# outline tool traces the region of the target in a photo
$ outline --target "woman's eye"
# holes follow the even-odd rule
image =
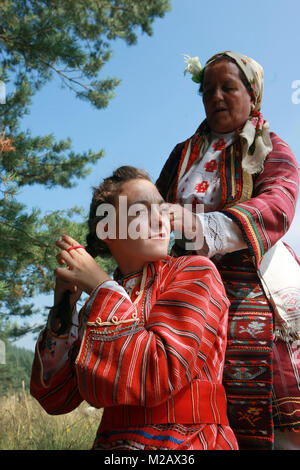
[[[146,214],[147,211],[143,210],[138,210],[135,215],[138,216],[143,215],[141,214]]]
[[[228,91],[232,91],[236,89],[236,86],[233,84],[224,84],[223,86],[223,90]]]
[[[138,209],[140,210],[136,210],[133,215],[136,217],[140,216],[141,215],[146,213],[147,211],[143,209]]]
[[[129,209],[128,212],[128,216],[135,218],[143,215],[147,215],[148,211],[147,207],[145,205],[141,205],[140,204],[136,205],[132,205]]]

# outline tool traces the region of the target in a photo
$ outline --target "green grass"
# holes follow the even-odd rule
[[[0,397],[0,450],[86,450],[91,449],[101,418],[102,410],[91,409],[85,401],[75,410],[70,413],[64,415],[54,416],[48,415],[34,398],[29,395],[23,388],[20,392],[7,396]]]

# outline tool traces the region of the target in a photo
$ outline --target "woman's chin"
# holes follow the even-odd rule
[[[148,262],[153,262],[158,261],[167,257],[168,255],[168,247],[157,247],[145,252],[145,258],[147,261]]]
[[[232,127],[232,125],[219,124],[221,125],[216,125],[210,126],[213,132],[217,133],[218,134],[224,134],[232,132],[235,130],[235,127]]]

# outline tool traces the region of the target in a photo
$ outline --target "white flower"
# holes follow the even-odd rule
[[[184,75],[188,72],[195,76],[199,75],[201,73],[202,67],[198,57],[193,57],[193,58],[188,55],[184,55],[184,59],[187,64],[187,66],[184,71]]]

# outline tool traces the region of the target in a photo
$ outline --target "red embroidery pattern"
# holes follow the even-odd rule
[[[199,183],[195,186],[195,191],[196,189],[197,193],[205,193],[209,186],[208,182],[206,181],[201,181],[203,182]]]
[[[209,162],[205,163],[204,167],[207,172],[215,172],[213,171],[217,170],[218,166],[217,161],[214,159],[210,160]]]
[[[222,138],[217,141],[217,142],[213,144],[213,148],[216,152],[218,150],[222,150],[226,147],[226,143],[224,139]]]

